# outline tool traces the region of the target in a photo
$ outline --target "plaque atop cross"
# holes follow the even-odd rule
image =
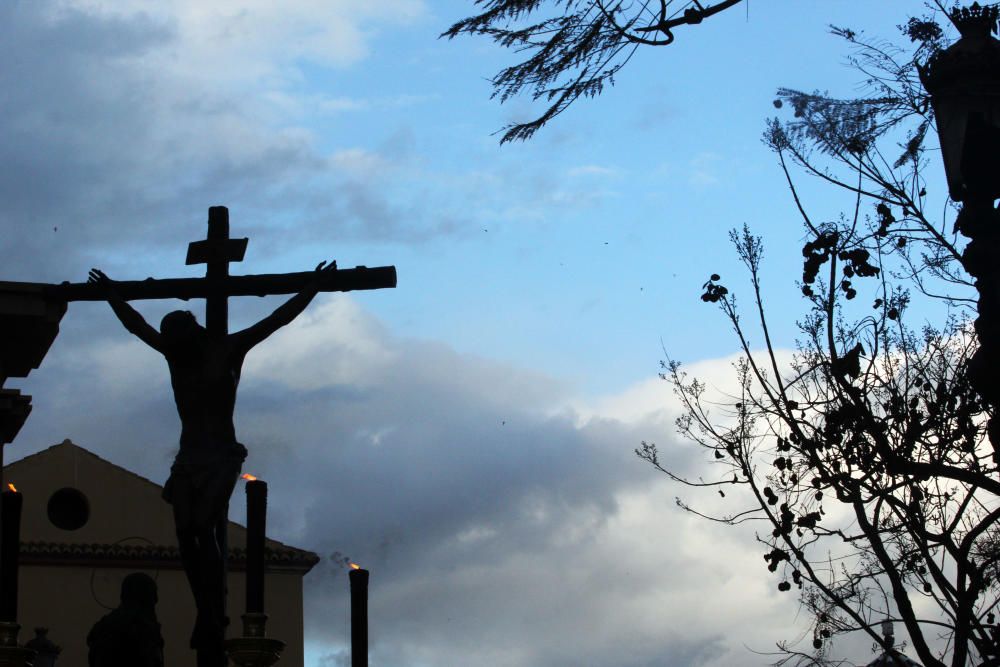
[[[206,273],[205,278],[209,290],[206,300],[206,327],[211,335],[225,335],[228,331],[228,298],[225,292],[225,281],[229,274],[229,263],[243,261],[249,238],[232,239],[229,235],[228,209],[218,206],[209,208],[208,230],[206,239],[189,243],[186,259],[186,265],[206,264]]]

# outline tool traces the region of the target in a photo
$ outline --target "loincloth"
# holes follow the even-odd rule
[[[209,448],[182,447],[171,467],[170,474],[164,485],[162,496],[168,503],[174,504],[179,494],[183,494],[188,502],[206,503],[210,506],[218,502],[227,503],[247,454],[246,448],[237,441],[220,446]]]

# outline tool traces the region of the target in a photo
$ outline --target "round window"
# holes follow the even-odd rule
[[[49,520],[57,527],[66,530],[77,530],[86,524],[89,518],[90,510],[89,503],[85,495],[78,489],[67,487],[54,492],[48,502],[47,511]]]

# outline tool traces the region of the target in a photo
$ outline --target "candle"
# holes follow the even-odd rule
[[[264,548],[266,525],[267,485],[263,480],[243,476],[248,479],[246,486],[247,506],[247,558],[246,581],[246,613],[264,613]]]
[[[13,485],[9,485],[10,489],[2,492],[2,509],[0,509],[0,621],[15,622],[17,617],[18,589],[18,572],[20,544],[20,524],[23,499],[22,494],[14,489]]]
[[[350,566],[349,579],[351,599],[351,643],[352,667],[368,667],[368,610],[367,612],[369,571],[351,562]]]

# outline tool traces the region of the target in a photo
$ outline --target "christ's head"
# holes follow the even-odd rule
[[[175,349],[188,347],[196,343],[202,336],[205,330],[197,321],[194,315],[189,311],[176,310],[165,315],[162,319],[160,325],[160,332],[168,346]]]

